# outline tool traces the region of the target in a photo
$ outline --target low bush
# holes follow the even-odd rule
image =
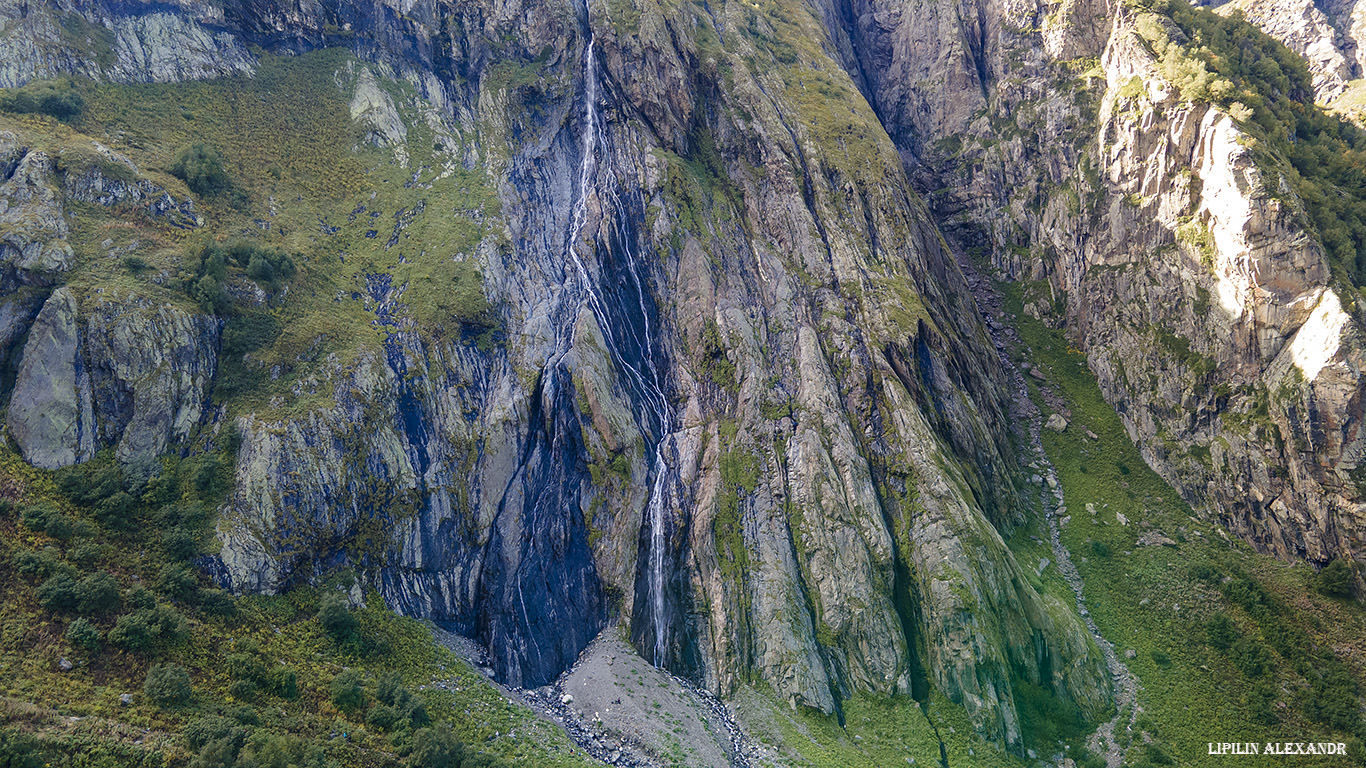
[[[16,113],[29,114],[44,114],[63,121],[69,121],[77,117],[83,112],[85,105],[84,98],[75,89],[74,83],[68,79],[61,79],[33,81],[20,88],[10,89],[0,94],[0,110]]]
[[[143,687],[144,696],[159,707],[171,707],[183,705],[190,700],[192,692],[190,676],[183,667],[173,664],[154,665],[148,672]]]
[[[332,703],[341,711],[349,714],[354,713],[364,708],[366,704],[366,698],[360,674],[354,670],[345,670],[333,678],[329,688]]]
[[[220,152],[214,147],[203,144],[194,144],[182,150],[178,155],[169,169],[171,174],[183,180],[193,193],[203,196],[219,195],[231,189],[232,185],[231,180],[224,169],[224,160]]]
[[[85,618],[77,618],[67,628],[65,636],[72,646],[81,650],[91,653],[97,652],[102,648],[103,634],[95,625]]]

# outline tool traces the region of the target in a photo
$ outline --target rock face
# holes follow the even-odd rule
[[[898,92],[871,76],[872,101],[883,117],[907,124],[902,148],[916,179],[931,189],[932,210],[963,247],[989,254],[1002,273],[1038,282],[1026,290],[1026,309],[1069,330],[1148,461],[1190,501],[1266,551],[1322,563],[1339,556],[1366,558],[1362,537],[1366,513],[1355,475],[1365,449],[1360,435],[1362,326],[1355,299],[1333,277],[1316,233],[1306,226],[1300,202],[1275,167],[1258,161],[1236,118],[1217,108],[1185,100],[1153,53],[1153,35],[1183,37],[1171,21],[1093,2],[1066,5],[947,3],[959,18],[981,19],[923,55],[948,62],[942,83],[958,83],[971,61],[992,87],[984,97],[974,85],[960,85],[945,98],[984,105],[961,120],[927,120],[923,110],[897,118]],[[1239,3],[1244,12],[1308,57],[1321,100],[1357,66],[1321,44],[1342,9],[1301,3]],[[854,48],[868,73],[921,65],[888,63],[917,49],[903,39],[917,33],[873,12],[856,16],[863,36]],[[979,55],[977,28],[993,29]]]
[[[64,288],[54,292],[44,304],[29,332],[7,415],[9,429],[27,460],[37,466],[50,469],[69,465],[90,458],[94,451],[93,421],[89,375],[78,352],[77,305],[70,291]]]
[[[656,4],[471,4],[348,2],[329,7],[263,2],[235,6],[207,45],[197,31],[212,12],[193,3],[147,14],[121,6],[80,12],[95,44],[109,31],[119,64],[99,63],[66,37],[37,52],[15,81],[59,70],[130,82],[241,72],[247,44],[287,53],[343,41],[361,60],[336,71],[357,127],[401,163],[414,142],[471,137],[460,167],[485,171],[498,200],[477,213],[494,222],[475,246],[458,254],[433,241],[431,265],[474,259],[487,305],[486,344],[424,326],[411,300],[414,285],[375,272],[353,291],[377,340],[350,359],[332,355],[303,366],[294,386],[319,393],[307,409],[240,409],[236,482],[220,517],[217,578],[238,591],[276,591],[339,566],[352,566],[395,608],[480,639],[504,681],[533,687],[556,677],[616,614],[643,655],[720,693],[760,680],[792,703],[833,713],[854,692],[924,697],[931,684],[966,709],[980,730],[1018,752],[1024,744],[1015,688],[1036,685],[1096,716],[1108,707],[1111,681],[1082,623],[1059,599],[1035,591],[1001,536],[1033,510],[1018,489],[1008,384],[962,275],[902,164],[929,136],[972,121],[1000,69],[985,45],[997,33],[985,5],[972,14],[887,4],[811,11],[793,0],[762,12],[744,4],[678,9]],[[92,414],[80,430],[48,429],[24,454],[54,466],[84,458],[93,446],[114,444],[125,461],[155,455],[204,422],[219,327],[204,315],[113,292],[77,301],[63,289],[49,299],[34,326],[70,329],[53,354],[23,353],[72,366],[28,381],[61,381]],[[136,182],[120,188],[67,172],[65,195],[117,205],[161,198]],[[862,40],[839,21],[852,12],[881,35],[879,53],[861,65]],[[922,24],[978,42],[925,61],[938,42]],[[927,95],[905,81],[952,66],[943,93]],[[175,38],[195,53],[175,72],[155,53]],[[33,428],[11,403],[11,433]],[[144,55],[121,53],[134,29]],[[874,66],[900,55],[894,79]],[[81,370],[93,391],[81,401]]]
[[[1326,104],[1334,101],[1346,91],[1349,82],[1360,77],[1361,65],[1357,58],[1358,41],[1347,31],[1353,29],[1348,17],[1353,13],[1340,6],[1353,4],[1299,0],[1235,0],[1219,7],[1219,12],[1224,14],[1237,10],[1242,12],[1248,20],[1304,58],[1313,74],[1314,91],[1318,100]]]
[[[159,3],[137,2],[119,5],[117,9],[62,0],[39,6],[19,0],[0,2],[0,87],[15,87],[33,80],[73,74],[107,82],[171,82],[252,72],[256,61],[238,38],[220,29],[224,19],[222,7],[206,2],[180,2],[174,11]]]

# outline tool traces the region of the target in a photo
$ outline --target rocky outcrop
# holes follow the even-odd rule
[[[223,8],[207,2],[183,2],[170,7],[166,4],[137,2],[121,5],[116,13],[100,6],[69,2],[35,4],[20,0],[0,2],[0,87],[16,87],[32,80],[72,75],[110,82],[171,82],[250,73],[256,61],[237,37],[222,30]]]
[[[117,293],[96,298],[87,306],[83,350],[94,395],[94,418],[99,446],[114,445],[116,458],[125,464],[145,466],[177,444],[186,442],[204,420],[217,365],[219,322],[213,318],[134,295]]]
[[[0,133],[0,156],[4,156],[5,180],[0,187],[0,287],[11,291],[22,285],[51,285],[57,274],[71,269],[73,254],[67,239],[68,229],[53,158],[45,151],[31,151],[22,145],[13,133]]]
[[[62,288],[52,292],[29,331],[7,413],[7,426],[27,461],[37,466],[49,469],[67,466],[90,458],[94,452],[94,425],[90,379],[79,349],[78,306],[70,290]]]
[[[969,28],[930,51],[927,61],[951,60],[939,82],[954,83],[966,60],[983,61],[997,84],[980,110],[957,122],[925,122],[923,111],[899,118],[895,88],[872,88],[883,119],[912,123],[917,140],[900,145],[917,180],[930,188],[933,211],[962,247],[987,255],[1008,276],[1040,282],[1026,290],[1026,311],[1070,330],[1148,461],[1191,502],[1268,552],[1320,562],[1344,555],[1361,558],[1362,502],[1354,474],[1363,451],[1355,424],[1361,407],[1360,322],[1332,277],[1322,248],[1277,165],[1260,162],[1234,117],[1207,104],[1190,103],[1168,79],[1138,27],[1181,38],[1169,21],[1099,4],[989,4],[959,7],[957,17],[986,19],[977,26],[997,30],[976,58],[967,56],[980,38]],[[1310,57],[1320,96],[1351,72],[1320,43],[1337,11],[1308,4],[1240,3],[1244,11]],[[887,63],[916,49],[900,41],[909,34],[864,13],[856,43],[865,72],[925,65]],[[973,104],[983,100],[965,85],[953,94]]]

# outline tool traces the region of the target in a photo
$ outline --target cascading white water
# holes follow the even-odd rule
[[[663,391],[661,375],[656,366],[644,286],[628,243],[623,249],[636,293],[644,329],[640,358],[648,370],[643,371],[628,361],[619,348],[601,296],[576,250],[579,238],[586,223],[588,194],[596,172],[596,151],[599,139],[597,123],[597,87],[595,53],[595,36],[590,32],[584,66],[585,84],[584,126],[578,195],[572,214],[566,250],[571,258],[613,359],[633,380],[659,430],[655,440],[654,477],[648,501],[648,508],[651,530],[649,587],[654,633],[653,664],[662,665],[666,660],[664,565],[664,533],[666,462],[672,447],[673,410]],[[648,419],[642,419],[642,427],[648,432]]]

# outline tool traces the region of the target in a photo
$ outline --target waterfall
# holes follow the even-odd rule
[[[633,365],[622,352],[607,313],[604,299],[577,252],[578,241],[586,224],[588,197],[597,171],[596,154],[601,137],[598,129],[595,39],[590,25],[590,38],[585,52],[584,71],[585,80],[584,123],[577,197],[572,213],[566,249],[586,294],[587,303],[595,315],[612,359],[626,374],[642,401],[643,412],[636,415],[643,434],[654,436],[653,480],[647,505],[651,535],[648,580],[654,636],[653,663],[659,667],[666,663],[665,544],[665,484],[668,472],[668,456],[673,450],[674,412],[664,392],[662,376],[656,365],[645,288],[627,238],[623,238],[623,250],[644,329],[637,340],[641,365]]]

